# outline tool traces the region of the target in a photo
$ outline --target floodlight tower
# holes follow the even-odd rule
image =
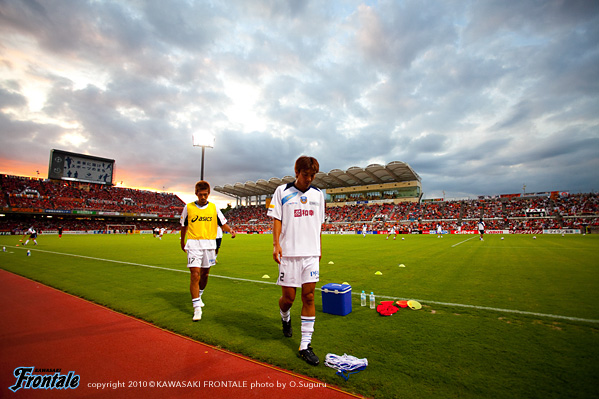
[[[193,142],[193,146],[202,147],[201,171],[201,180],[204,180],[204,163],[205,147],[214,148],[215,137],[213,134],[206,132],[199,132],[197,133],[193,133],[192,136]]]

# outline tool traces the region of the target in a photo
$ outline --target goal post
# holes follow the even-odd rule
[[[133,234],[137,229],[135,225],[133,224],[107,224],[106,227],[106,234]]]

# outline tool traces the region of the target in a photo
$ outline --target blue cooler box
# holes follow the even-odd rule
[[[351,291],[351,285],[347,284],[342,284],[330,283],[322,286],[322,302],[323,312],[326,313],[344,316],[352,312]]]

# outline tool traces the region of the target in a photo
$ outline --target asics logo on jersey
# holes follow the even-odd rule
[[[294,217],[315,216],[314,215],[314,211],[312,210],[307,210],[297,209],[295,210],[294,211]]]
[[[197,221],[202,222],[208,222],[212,221],[212,217],[203,217],[195,216],[191,221],[192,223]]]

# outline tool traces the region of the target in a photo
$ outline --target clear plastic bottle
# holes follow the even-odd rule
[[[376,305],[375,296],[372,291],[370,294],[370,307],[371,309],[375,309]]]
[[[366,295],[364,291],[365,290],[362,290],[361,297],[361,306],[367,306],[366,301]]]

